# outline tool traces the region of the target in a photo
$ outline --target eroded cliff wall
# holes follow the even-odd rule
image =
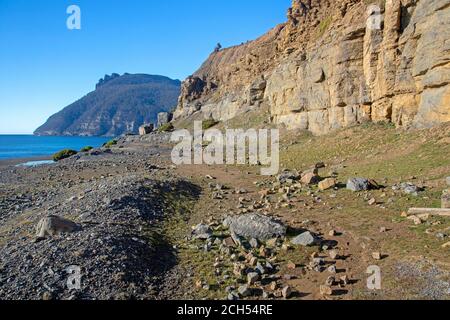
[[[305,129],[320,134],[365,121],[391,121],[399,126],[427,127],[450,120],[450,0],[382,0],[378,1],[354,0],[294,0],[292,7],[288,11],[288,20],[254,41],[213,53],[197,72],[183,83],[175,118],[185,117],[198,112],[218,120],[228,120],[249,109],[258,108],[264,104],[269,107],[272,121],[293,128]]]

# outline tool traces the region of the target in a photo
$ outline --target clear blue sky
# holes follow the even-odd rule
[[[38,1],[22,0],[0,0],[0,133],[31,133],[51,115],[91,91],[100,77],[113,73],[138,73],[159,74],[182,80],[196,70],[219,41],[225,47],[241,43],[258,37],[277,24],[286,21],[285,14],[292,0],[126,0],[42,0]],[[66,26],[66,8],[73,3],[81,8],[82,30],[68,30]]]

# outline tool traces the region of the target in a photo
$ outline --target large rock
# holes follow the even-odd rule
[[[41,219],[37,226],[36,231],[36,237],[39,239],[44,239],[48,236],[55,236],[64,233],[71,233],[80,230],[81,228],[79,225],[67,219],[61,217],[55,216],[48,216],[48,217]]]
[[[409,182],[405,182],[401,183],[392,187],[393,190],[399,190],[406,194],[410,195],[417,196],[420,191],[422,191],[422,188],[420,188],[414,184]]]
[[[291,240],[291,243],[295,245],[308,246],[312,246],[317,244],[321,241],[310,232],[308,231],[299,235]]]
[[[320,190],[324,191],[335,187],[337,183],[336,179],[332,178],[327,178],[320,182],[318,186]]]
[[[257,239],[261,241],[265,241],[273,238],[282,237],[286,236],[286,227],[280,222],[274,220],[274,219],[258,214],[247,214],[239,216],[229,217],[224,221],[224,225],[237,235],[243,237],[247,239]]]
[[[357,192],[362,191],[369,190],[370,186],[370,183],[368,179],[364,178],[350,178],[347,183],[347,189],[352,191]]]

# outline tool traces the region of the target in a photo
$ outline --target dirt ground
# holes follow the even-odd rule
[[[384,125],[370,125],[366,127],[349,129],[324,137],[314,137],[304,134],[284,133],[282,141],[282,159],[284,168],[302,171],[322,160],[327,166],[320,170],[320,176],[328,177],[331,171],[337,172],[339,182],[345,184],[348,177],[368,177],[383,185],[382,189],[356,193],[347,190],[343,187],[322,192],[313,187],[310,192],[302,192],[294,196],[286,207],[276,207],[277,200],[283,195],[277,194],[271,196],[274,205],[268,214],[280,219],[288,225],[292,236],[299,230],[306,229],[323,236],[327,241],[334,242],[341,258],[333,262],[322,248],[303,248],[293,247],[276,255],[281,269],[277,274],[280,287],[289,286],[295,289],[297,299],[448,299],[450,262],[449,247],[443,245],[449,241],[450,225],[448,218],[430,217],[419,226],[401,216],[409,207],[440,207],[440,194],[445,187],[445,177],[450,174],[450,125],[430,130],[406,132]],[[249,204],[260,200],[260,191],[275,178],[260,177],[258,167],[214,166],[180,166],[176,172],[200,185],[203,191],[198,201],[193,205],[187,227],[238,213],[239,198],[245,197]],[[214,269],[214,254],[206,259],[204,254],[197,255],[188,247],[180,250],[180,265],[192,270],[196,276],[185,284],[191,298],[224,298],[223,291],[190,290],[196,281],[215,282]],[[347,275],[349,282],[346,286],[333,286],[333,295],[324,297],[320,292],[320,288],[331,274],[311,272],[304,268],[313,255],[325,258],[327,264],[336,263],[337,279]],[[416,197],[392,191],[392,184],[410,181],[425,189]],[[367,285],[369,266],[380,266],[382,277],[382,290],[369,290]],[[211,182],[206,176],[215,177],[213,182],[227,186],[229,191],[224,199],[212,200],[208,186]],[[234,194],[233,190],[243,188],[249,192],[244,195]],[[377,261],[372,255],[376,252],[381,253],[382,259]],[[369,199],[376,199],[376,204],[369,204]],[[292,270],[291,261],[298,266]]]

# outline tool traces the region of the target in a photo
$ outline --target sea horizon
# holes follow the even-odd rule
[[[64,149],[72,149],[78,151],[85,147],[90,146],[94,148],[100,147],[113,137],[93,137],[71,136],[41,136],[30,134],[0,134],[0,160],[9,160],[35,158],[46,157],[50,157],[57,152]]]

